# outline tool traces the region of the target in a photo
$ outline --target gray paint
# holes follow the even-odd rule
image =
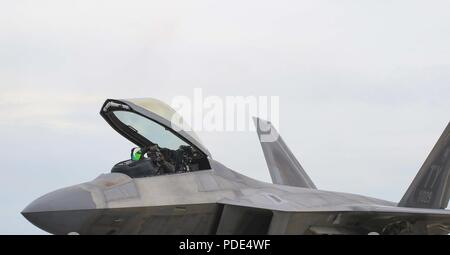
[[[54,191],[47,194],[37,199],[27,206],[22,213],[35,212],[62,211],[76,210],[87,209],[92,209],[96,208],[96,206],[89,191],[84,189],[80,186],[73,186]]]
[[[133,179],[121,173],[103,174],[92,181],[52,192],[32,202],[22,213],[27,219],[38,227],[53,234],[66,234],[70,232],[77,232],[81,234],[279,234],[367,234],[373,232],[385,234],[445,234],[450,232],[450,211],[438,209],[400,207],[393,202],[359,195],[313,189],[312,182],[305,186],[309,178],[299,164],[291,164],[295,159],[291,153],[287,153],[290,163],[283,162],[283,155],[279,153],[269,161],[269,166],[278,166],[270,169],[274,176],[285,176],[280,179],[274,178],[275,184],[258,181],[233,171],[222,164],[209,158],[211,170]],[[445,184],[436,191],[444,193],[437,195],[448,200],[448,188]],[[287,148],[280,138],[271,149],[281,147],[285,152]],[[286,176],[296,176],[294,182],[288,184]],[[448,126],[443,136],[448,138]],[[441,151],[441,145],[437,145],[437,151]],[[445,152],[436,155],[449,155]]]
[[[287,146],[282,138],[278,133],[274,126],[269,122],[258,118],[254,118],[255,124],[257,127],[257,131],[263,151],[273,183],[314,189],[317,189],[315,185],[296,158]],[[267,142],[263,141],[261,137],[265,134],[264,130],[271,133],[272,137],[276,137],[276,141]]]
[[[449,122],[446,128],[432,150],[405,194],[399,203],[399,206],[411,207],[428,208],[443,209],[447,207],[450,195],[450,124]]]

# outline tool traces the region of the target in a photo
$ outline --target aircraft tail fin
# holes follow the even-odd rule
[[[315,185],[295,157],[271,123],[267,121],[258,118],[254,118],[255,124],[257,128],[257,132],[269,170],[273,183],[277,184],[307,188],[313,189],[317,189]]]
[[[447,208],[450,196],[450,122],[449,122],[443,133],[428,156],[418,173],[405,194],[397,206],[406,207],[442,209]]]

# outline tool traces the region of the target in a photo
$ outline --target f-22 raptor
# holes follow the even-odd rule
[[[319,190],[307,174],[270,122],[255,118],[258,133],[273,183],[262,182],[245,176],[230,169],[213,159],[209,151],[192,131],[174,126],[175,110],[159,100],[148,98],[121,100],[108,99],[101,108],[100,114],[112,128],[137,146],[131,150],[131,158],[115,165],[110,173],[102,174],[91,181],[51,192],[35,200],[22,211],[23,216],[36,226],[52,234],[168,234],[195,235],[218,234],[267,234],[271,235],[290,234],[331,235],[354,234],[362,235],[371,234],[393,235],[398,234],[448,234],[450,230],[450,211],[445,209],[448,204],[450,193],[450,125],[447,126],[402,199],[397,203],[359,195]],[[274,139],[265,140],[267,130],[276,135]]]

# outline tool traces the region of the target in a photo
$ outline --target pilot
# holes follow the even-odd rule
[[[159,174],[170,174],[175,173],[175,166],[167,160],[165,158],[170,159],[170,155],[167,155],[167,151],[165,151],[169,149],[160,149],[158,145],[154,145],[150,146],[148,150],[147,155],[150,159],[152,159],[153,163],[157,166]]]

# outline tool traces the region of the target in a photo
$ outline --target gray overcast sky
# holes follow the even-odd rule
[[[169,101],[176,95],[192,96],[194,87],[203,88],[205,95],[273,95],[280,96],[281,110],[280,133],[320,189],[358,193],[394,201],[399,200],[450,119],[450,1],[387,0],[371,1],[344,0],[248,1],[179,0],[151,1],[29,1],[0,1],[0,158],[2,162],[0,196],[0,234],[43,234],[18,214],[32,200],[54,189],[90,180],[102,173],[109,172],[113,164],[128,157],[131,144],[109,127],[98,114],[102,102],[107,98],[153,97]],[[215,133],[201,132],[200,136],[215,158],[249,176],[265,181],[270,179],[256,135],[250,132],[234,133]]]

